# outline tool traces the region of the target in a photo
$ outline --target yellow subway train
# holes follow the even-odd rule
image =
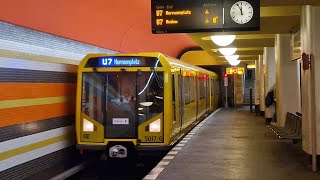
[[[89,54],[82,60],[78,68],[77,94],[76,105],[76,124],[77,148],[86,153],[94,152],[98,152],[109,158],[124,158],[129,157],[137,153],[145,153],[143,152],[156,153],[168,150],[173,145],[208,114],[218,108],[219,93],[219,84],[215,73],[164,55],[160,53],[140,53],[138,54]]]

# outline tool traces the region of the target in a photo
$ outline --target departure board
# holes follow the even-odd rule
[[[244,1],[234,0],[152,0],[151,3],[152,29],[152,33],[156,34],[171,33],[182,33],[205,32],[239,31],[260,30],[260,0],[248,0]]]

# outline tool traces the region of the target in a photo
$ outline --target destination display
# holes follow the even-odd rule
[[[232,0],[152,0],[151,3],[152,29],[152,33],[156,34],[171,33],[182,33],[205,32],[239,31],[260,30],[260,0],[248,0],[244,1]]]
[[[156,67],[161,67],[161,65],[157,58],[151,57],[138,57],[120,56],[118,57],[116,56],[112,57],[101,57],[93,58],[89,59],[86,65],[86,67]]]

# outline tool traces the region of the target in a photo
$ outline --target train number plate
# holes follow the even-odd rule
[[[129,124],[129,118],[113,118],[113,124],[122,124],[126,125]]]

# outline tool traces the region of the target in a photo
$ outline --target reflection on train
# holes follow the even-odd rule
[[[77,147],[85,152],[95,151],[100,152],[109,157],[120,158],[125,158],[136,152],[150,151],[156,153],[155,150],[167,150],[180,138],[208,114],[216,109],[218,105],[219,90],[217,78],[216,74],[206,70],[183,62],[159,53],[142,53],[138,54],[118,54],[114,55],[100,54],[94,54],[88,55],[84,58],[79,66],[78,76],[76,117]]]

